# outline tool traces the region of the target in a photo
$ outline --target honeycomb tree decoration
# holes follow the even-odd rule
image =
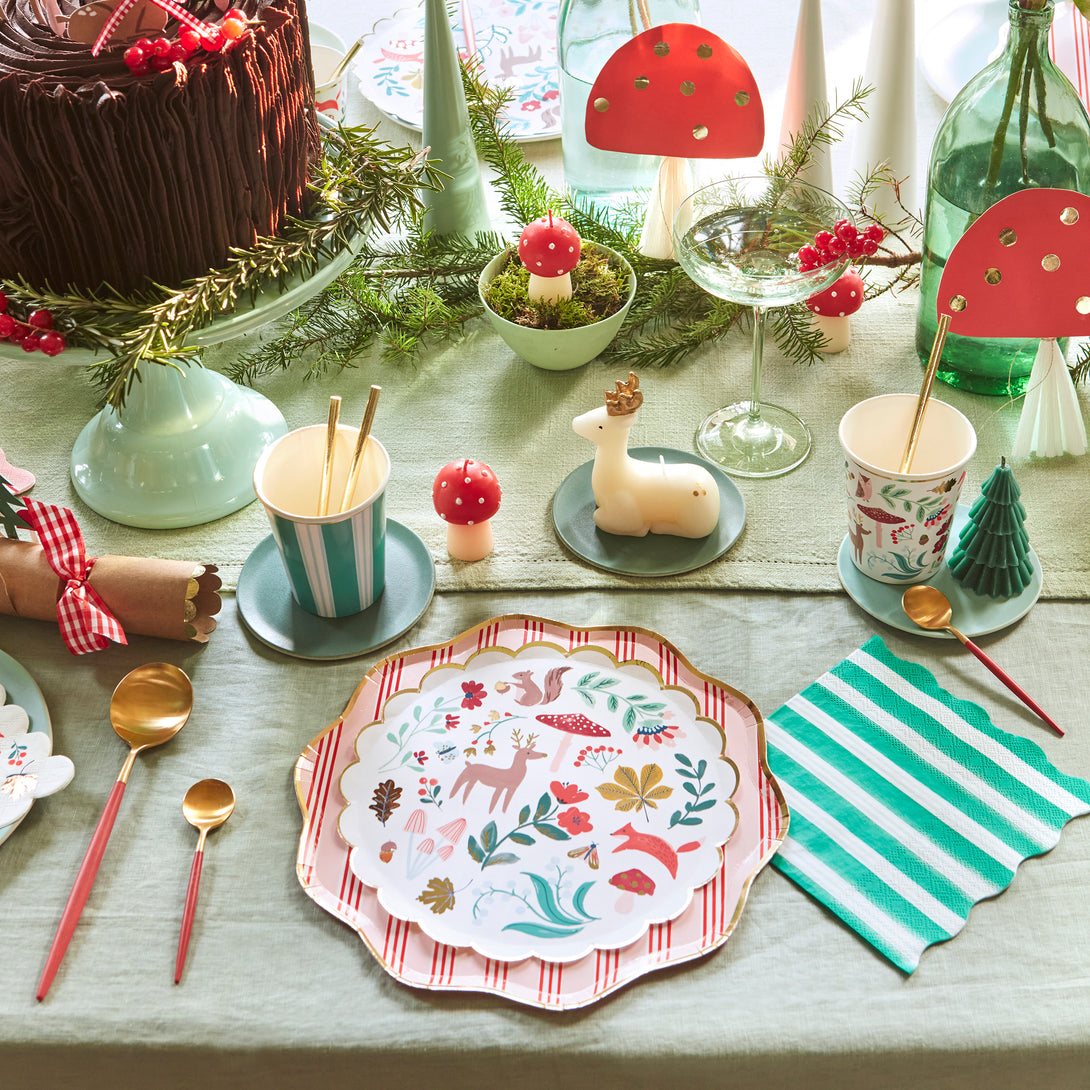
[[[647,257],[673,259],[671,229],[677,209],[692,189],[691,158],[731,159],[759,155],[764,141],[764,110],[755,79],[743,56],[716,35],[695,24],[671,23],[646,30],[628,41],[609,58],[596,79],[588,99],[585,124],[587,143],[602,150],[633,154],[654,154],[662,157],[657,181],[649,200],[639,249]]]
[[[1015,457],[1086,453],[1086,432],[1076,391],[1056,338],[1090,335],[1090,197],[1074,191],[1054,189],[1028,189],[1011,194],[985,211],[969,228],[953,249],[942,277],[937,300],[937,313],[949,315],[950,329],[964,336],[1038,338],[1041,342],[1031,374],[1013,451]]]
[[[1000,464],[983,484],[981,494],[970,509],[968,523],[962,531],[949,562],[950,573],[960,583],[979,594],[997,598],[1009,598],[1018,595],[1031,581],[1034,572],[1024,521],[1027,513],[1020,499],[1020,489],[1004,457]]]

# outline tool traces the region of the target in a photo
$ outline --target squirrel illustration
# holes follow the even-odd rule
[[[512,676],[512,684],[518,691],[515,696],[516,703],[525,706],[551,703],[559,697],[562,691],[562,675],[571,668],[569,666],[549,668],[545,676],[542,689],[533,679],[532,672],[528,670],[516,672]]]

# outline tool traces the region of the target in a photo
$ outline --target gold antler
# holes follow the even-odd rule
[[[643,396],[639,389],[639,381],[637,375],[630,371],[627,382],[615,380],[616,392],[605,391],[605,402],[608,416],[628,415],[636,412],[643,401]]]

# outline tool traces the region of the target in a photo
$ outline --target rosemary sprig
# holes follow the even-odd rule
[[[90,365],[90,374],[107,404],[120,408],[142,362],[172,365],[180,358],[199,356],[200,348],[184,344],[188,335],[271,285],[285,286],[293,277],[315,271],[323,260],[350,244],[361,231],[388,231],[398,219],[419,209],[419,188],[437,186],[437,175],[418,152],[388,147],[365,128],[336,128],[325,135],[323,156],[311,185],[317,197],[310,219],[293,220],[279,238],[259,238],[252,247],[234,250],[230,264],[177,288],[156,287],[138,296],[121,297],[110,293],[73,295],[37,290],[23,282],[3,282],[4,291],[25,307],[49,307],[73,345],[106,350],[105,358]]]

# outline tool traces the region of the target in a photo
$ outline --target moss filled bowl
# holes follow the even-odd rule
[[[618,252],[595,243],[585,243],[580,264],[572,273],[573,301],[537,306],[526,302],[524,283],[529,277],[512,248],[495,256],[482,271],[478,281],[478,290],[489,321],[508,346],[526,362],[545,370],[568,370],[582,366],[599,355],[616,336],[634,299],[638,279],[628,262]]]

